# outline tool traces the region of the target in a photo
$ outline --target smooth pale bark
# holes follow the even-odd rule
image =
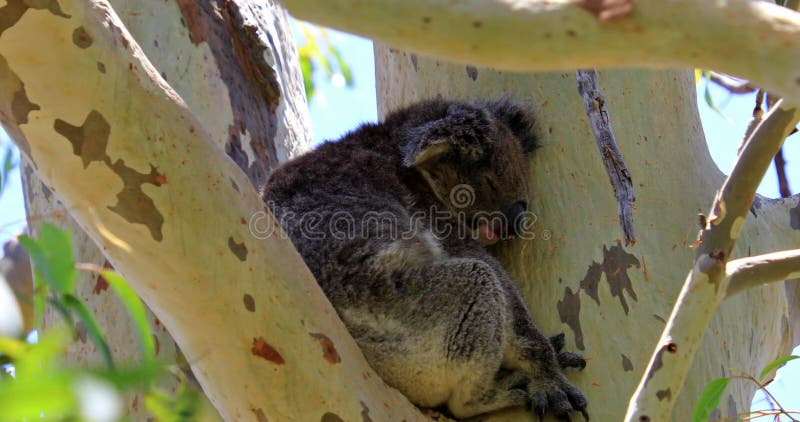
[[[703,1],[691,0],[468,0],[455,3],[450,0],[379,0],[366,2],[358,0],[280,0],[298,18],[365,36],[398,48],[458,62],[516,71],[551,71],[560,69],[639,67],[661,68],[692,67],[717,70],[747,79],[757,85],[796,103],[800,102],[800,15],[767,1],[753,0]],[[601,10],[604,3],[612,6],[621,4],[631,6]]]
[[[545,145],[531,158],[531,210],[537,215],[534,240],[508,243],[494,250],[519,283],[536,322],[545,333],[567,332],[567,348],[583,353],[588,359],[587,369],[567,375],[589,395],[589,412],[594,420],[622,420],[629,399],[640,380],[679,291],[694,260],[690,246],[698,234],[697,211],[707,210],[724,178],[709,156],[697,112],[692,71],[600,71],[600,79],[619,146],[632,176],[637,195],[633,217],[638,242],[632,247],[621,246],[616,199],[607,179],[572,71],[563,73],[516,74],[438,62],[380,46],[376,50],[380,114],[415,100],[439,95],[449,98],[485,98],[511,94],[514,98],[530,102],[537,119],[536,130]],[[789,351],[791,344],[786,292],[780,283],[744,292],[722,303],[706,331],[682,392],[662,391],[661,395],[677,395],[673,420],[691,420],[692,407],[707,382],[714,378],[733,374],[734,368],[756,375],[767,363]],[[778,200],[759,199],[747,219],[732,258],[771,252],[800,244],[800,233],[791,223],[799,198]],[[754,388],[750,383],[732,382],[725,393],[717,417],[729,417],[748,410]],[[491,420],[526,420],[522,410],[494,416]]]
[[[105,1],[60,1],[56,7],[26,10],[19,20],[10,21],[0,36],[0,119],[44,183],[59,196],[76,221],[99,246],[117,270],[124,275],[174,337],[203,388],[223,418],[230,420],[338,420],[352,420],[367,415],[376,420],[416,420],[422,416],[399,393],[386,387],[369,367],[289,241],[280,233],[245,174],[222,152],[211,125],[205,128],[202,113],[195,113],[152,65]],[[248,176],[257,180],[262,174],[248,165]],[[272,230],[271,236],[256,236],[253,229]]]
[[[788,280],[800,277],[800,250],[795,249],[739,259],[728,263],[726,267],[726,274],[730,278],[726,295],[729,297],[763,284],[777,281]]]
[[[311,141],[302,81],[288,20],[284,11],[269,1],[243,1],[228,4],[225,11],[237,11],[259,30],[256,39],[251,39],[251,32],[234,20],[231,14],[192,14],[196,9],[186,2],[153,2],[137,0],[111,1],[115,11],[159,72],[180,95],[217,144],[229,151],[238,149],[246,159],[238,161],[243,170],[254,169],[254,162],[270,165],[308,149]],[[79,276],[77,294],[93,313],[103,329],[116,362],[124,365],[138,360],[137,339],[126,311],[100,278],[93,274],[82,272]],[[26,159],[22,178],[28,215],[33,217],[30,223],[35,228],[44,220],[72,231],[76,261],[111,267],[110,263],[46,186],[41,182]],[[262,60],[273,67],[271,82],[280,88],[275,107],[268,107],[253,100],[236,88],[227,85],[234,82],[221,76],[241,72],[242,60],[230,60],[230,47],[201,34],[194,39],[186,22],[225,34],[243,47],[238,59]],[[187,362],[164,325],[153,314],[149,313],[159,361],[171,363],[184,372],[176,371],[158,382],[158,389],[174,392],[184,377],[189,380],[189,386],[198,387]],[[66,349],[66,362],[102,364],[100,353],[86,337],[85,329],[78,327],[79,338]],[[133,391],[126,396],[126,414],[136,419],[146,419],[148,414],[141,391]],[[232,103],[243,104],[265,116],[273,116],[272,125],[241,125],[244,108],[233,110]],[[57,310],[48,307],[43,321],[46,326],[62,322]],[[204,420],[215,417],[216,410],[204,401],[202,414],[194,417]],[[253,183],[262,183],[264,171],[249,171]],[[255,153],[274,149],[276,156],[273,160]],[[261,147],[270,142],[271,148]]]

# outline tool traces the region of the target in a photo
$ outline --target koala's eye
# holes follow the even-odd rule
[[[484,177],[487,184],[494,192],[498,192],[499,190],[498,186],[494,179],[488,176],[486,176]]]

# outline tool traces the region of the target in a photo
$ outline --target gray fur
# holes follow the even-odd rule
[[[531,120],[522,106],[506,101],[473,104],[438,100],[416,104],[390,114],[383,123],[364,125],[336,142],[327,142],[312,152],[282,165],[269,177],[263,198],[281,223],[372,366],[388,384],[394,386],[416,404],[425,407],[446,406],[452,415],[463,418],[514,406],[530,405],[541,416],[548,408],[558,417],[567,420],[574,409],[585,413],[587,398],[562,375],[561,368],[586,366],[582,356],[561,350],[564,336],[545,337],[536,328],[513,280],[474,237],[480,231],[476,218],[487,213],[513,218],[523,210],[528,195],[526,157],[537,145],[531,133]],[[513,225],[492,223],[487,227],[500,238],[520,230]],[[472,192],[472,201],[462,202],[452,193],[466,184]]]

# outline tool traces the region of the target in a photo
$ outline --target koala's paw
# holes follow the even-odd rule
[[[540,421],[543,420],[545,412],[549,409],[557,419],[565,421],[571,421],[571,415],[572,411],[579,411],[587,422],[589,419],[586,409],[588,401],[583,393],[577,388],[558,375],[557,379],[539,380],[532,381],[528,386],[530,397],[530,409],[538,416]]]

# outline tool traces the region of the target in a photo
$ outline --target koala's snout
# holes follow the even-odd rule
[[[525,213],[527,209],[527,203],[524,201],[518,201],[505,213],[508,220],[508,227],[509,235],[514,236],[520,235],[525,229],[524,225],[526,216]]]

